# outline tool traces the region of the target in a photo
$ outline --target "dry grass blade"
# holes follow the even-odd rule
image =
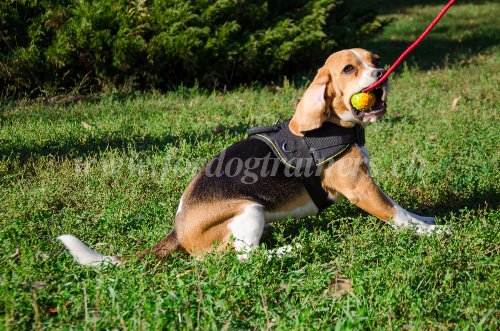
[[[91,125],[84,121],[82,121],[80,122],[83,127],[88,130],[94,129],[93,128]]]
[[[20,250],[19,247],[17,247],[14,253],[11,255],[10,256],[11,259],[15,259],[19,258],[20,254]]]
[[[452,112],[456,110],[458,103],[461,99],[462,97],[460,96],[455,98],[454,98],[452,102],[451,108],[450,109]]]

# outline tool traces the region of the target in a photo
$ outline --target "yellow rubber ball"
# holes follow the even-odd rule
[[[362,92],[354,94],[351,98],[351,103],[354,108],[360,111],[366,111],[370,109],[374,106],[376,101],[376,97],[374,93],[370,91],[366,93]]]

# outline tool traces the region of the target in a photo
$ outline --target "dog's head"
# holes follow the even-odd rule
[[[380,58],[376,55],[363,49],[356,48],[337,52],[330,56],[319,70],[316,76],[296,106],[296,110],[290,123],[290,130],[298,135],[303,135],[305,132],[319,128],[326,121],[349,127],[359,124],[373,122],[382,117],[386,111],[386,102],[388,91],[388,85],[387,81],[380,87],[374,90],[377,99],[375,105],[368,111],[358,111],[351,105],[351,97],[377,81],[386,71],[380,67]]]

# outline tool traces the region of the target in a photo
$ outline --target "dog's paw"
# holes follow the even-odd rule
[[[421,222],[427,225],[431,226],[435,225],[435,217],[431,217],[421,216],[412,214],[410,215],[414,217],[413,218],[419,222]]]
[[[414,214],[407,211],[401,207],[397,205],[396,208],[396,214],[393,220],[395,227],[418,227],[435,226],[435,217],[427,217]]]
[[[429,235],[433,234],[442,235],[451,235],[451,230],[449,227],[441,225],[435,225],[435,217],[427,217],[414,214],[409,212],[405,210],[399,206],[397,206],[397,212],[394,218],[394,226],[398,228],[406,228],[415,229],[417,235]]]
[[[237,254],[237,258],[239,262],[247,262],[249,258],[249,253],[243,252],[238,252]]]
[[[452,231],[450,227],[443,225],[428,225],[424,226],[417,226],[416,229],[416,234],[421,235],[434,235],[432,234],[439,235],[451,235]]]
[[[294,251],[302,249],[303,246],[298,243],[294,245],[287,245],[271,250],[268,251],[268,258],[270,259],[274,258],[278,258],[280,259]]]

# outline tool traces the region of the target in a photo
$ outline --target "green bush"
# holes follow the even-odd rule
[[[309,69],[311,65],[317,66],[330,53],[336,49],[354,45],[360,40],[379,31],[386,22],[376,20],[373,10],[351,12],[347,5],[338,0],[316,0],[265,1],[225,0],[214,1],[202,0],[93,0],[5,0],[0,3],[0,87],[2,95],[26,95],[55,94],[58,90],[84,92],[112,88],[144,89],[151,88],[167,89],[180,84],[219,87],[257,81],[267,81]]]

